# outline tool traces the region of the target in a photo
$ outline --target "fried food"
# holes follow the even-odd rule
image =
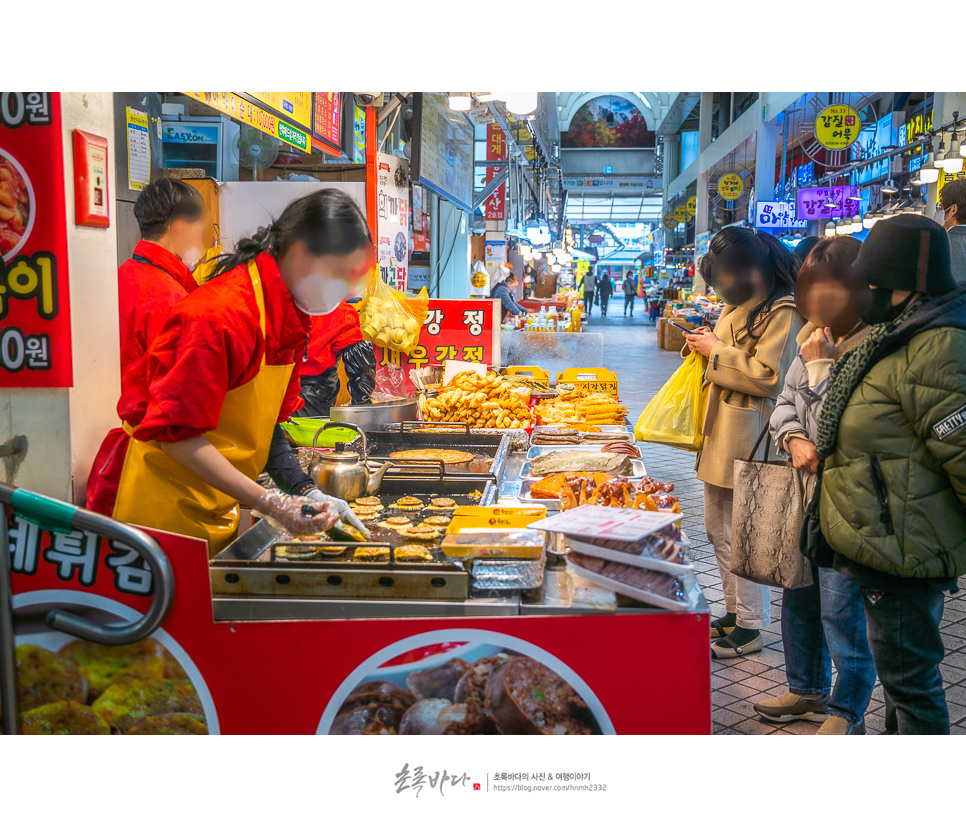
[[[165,663],[160,644],[156,640],[149,638],[130,645],[116,646],[103,645],[77,639],[59,650],[58,656],[69,659],[77,665],[88,686],[90,700],[97,699],[120,674],[131,674],[142,680],[154,680],[164,677]]]
[[[359,506],[382,506],[382,502],[380,496],[361,496],[356,499],[354,503]]]
[[[436,527],[445,527],[449,525],[451,519],[447,516],[428,516],[423,521],[424,524]]]
[[[394,506],[400,509],[412,510],[421,508],[423,505],[423,501],[417,497],[409,496],[405,496],[398,498]]]
[[[441,535],[443,531],[439,528],[423,524],[419,524],[404,528],[399,530],[400,535],[406,538],[410,538],[422,540],[432,540]]]
[[[400,459],[422,461],[440,461],[448,465],[455,465],[470,462],[477,456],[473,453],[454,449],[428,449],[416,449],[408,451],[401,451],[393,452],[388,456],[393,459]]]
[[[454,509],[458,506],[456,500],[446,497],[437,497],[431,499],[430,504],[433,508],[440,509]]]
[[[110,725],[90,707],[71,701],[62,701],[41,706],[21,713],[19,717],[21,735],[111,735]]]
[[[421,398],[421,410],[426,419],[437,422],[462,422],[477,428],[506,429],[522,429],[530,425],[531,417],[529,405],[531,389],[491,371],[482,376],[473,371],[468,371],[456,375],[448,385],[441,389],[437,398]]]
[[[149,716],[136,723],[126,734],[130,735],[208,735],[209,731],[204,716],[200,714],[184,713],[171,713],[163,715]]]
[[[410,525],[413,521],[407,516],[394,516],[387,519],[380,526],[390,529],[394,528],[398,528]]]
[[[581,388],[540,403],[535,408],[538,424],[550,425],[563,424],[573,427],[579,426],[581,431],[590,432],[600,425],[614,425],[623,424],[628,410],[612,395],[600,393],[588,393]]]
[[[597,484],[602,483],[606,480],[606,475],[600,473],[582,472],[574,473],[558,473],[544,478],[531,484],[530,489],[530,497],[548,500],[559,499],[563,488],[568,479],[574,477],[580,477],[589,478]]]
[[[419,562],[428,562],[432,561],[432,556],[429,550],[423,545],[404,545],[395,549],[394,553],[396,560],[400,561]]]
[[[17,668],[18,706],[21,711],[28,711],[47,704],[65,701],[73,701],[82,704],[86,702],[88,693],[87,684],[76,663],[68,657],[61,657],[41,647],[29,645],[20,645],[15,650]]]
[[[131,675],[121,675],[107,689],[92,705],[94,711],[113,727],[124,734],[145,717],[176,713],[203,714],[203,709],[196,690],[188,680],[164,679],[153,681],[143,681]]]
[[[383,508],[379,507],[364,506],[362,507],[351,507],[356,516],[361,520],[371,519],[377,517],[381,512]]]
[[[553,451],[533,459],[530,466],[531,475],[538,477],[561,472],[600,472],[610,475],[628,474],[631,470],[631,463],[626,455],[596,452],[568,450]]]
[[[362,547],[353,549],[352,556],[352,560],[360,562],[388,562],[390,551],[388,547]]]

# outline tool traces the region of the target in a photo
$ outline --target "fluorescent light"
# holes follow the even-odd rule
[[[467,111],[471,109],[473,101],[472,94],[468,92],[451,92],[448,99],[449,109],[457,111]]]

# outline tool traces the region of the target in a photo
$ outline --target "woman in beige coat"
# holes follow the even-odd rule
[[[796,309],[792,293],[799,264],[793,255],[774,237],[745,228],[729,227],[716,234],[700,266],[701,275],[726,303],[714,331],[702,327],[686,335],[685,355],[693,349],[709,359],[704,381],[709,388],[703,445],[696,462],[697,477],[705,484],[705,527],[716,554],[726,605],[726,615],[711,623],[712,655],[717,658],[734,658],[762,650],[764,644],[759,630],[770,624],[770,589],[731,574],[731,538],[735,459],[749,458],[756,441],[768,423],[785,375],[797,352],[796,336],[805,322]],[[760,445],[759,458],[767,444]]]

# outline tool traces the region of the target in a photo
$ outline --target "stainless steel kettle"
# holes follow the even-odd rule
[[[355,424],[336,422],[327,422],[318,429],[313,440],[313,449],[317,442],[320,432],[331,427],[339,427],[348,428],[358,432],[362,439],[362,454],[345,450],[346,443],[337,442],[333,452],[321,452],[309,468],[309,474],[319,489],[326,494],[351,502],[362,496],[371,494],[379,489],[384,475],[392,463],[386,462],[372,473],[367,467],[367,443],[365,433]]]

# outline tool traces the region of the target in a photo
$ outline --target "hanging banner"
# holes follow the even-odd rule
[[[840,217],[846,214],[851,215],[858,204],[858,189],[852,185],[848,187],[822,188],[803,188],[798,190],[796,199],[797,203],[797,219],[802,220],[826,219],[834,217]],[[850,200],[851,196],[857,199]]]
[[[691,196],[688,200],[686,206],[688,220],[694,217],[696,213],[696,196]]]
[[[402,291],[407,291],[407,276],[409,252],[409,167],[406,159],[387,154],[378,154],[378,258],[381,277],[388,285]]]
[[[745,183],[741,176],[735,173],[728,173],[719,178],[717,185],[718,194],[725,200],[729,201],[733,201],[741,197],[745,189]]]
[[[265,133],[291,145],[307,154],[311,151],[312,143],[308,129],[295,126],[294,121],[286,121],[269,111],[262,108],[233,92],[185,92],[185,94],[239,121],[252,126]]]
[[[72,387],[72,366],[63,149],[59,93],[34,92],[28,93],[0,92],[0,287],[0,387]]]
[[[779,201],[760,201],[756,203],[755,224],[756,228],[773,231],[793,229],[799,229],[807,227],[808,220],[797,219],[794,205]]]
[[[665,226],[670,229],[674,229],[678,225],[678,221],[675,217],[674,212],[669,212],[664,215],[663,220]]]
[[[505,139],[502,129],[497,123],[487,124],[486,133],[486,160],[506,160],[507,156]],[[486,199],[484,212],[486,220],[506,220],[506,183],[504,182]],[[485,182],[489,183],[503,173],[503,169],[494,167],[486,167]]]
[[[687,222],[689,216],[686,204],[681,204],[676,206],[673,213],[675,220],[679,223]]]

